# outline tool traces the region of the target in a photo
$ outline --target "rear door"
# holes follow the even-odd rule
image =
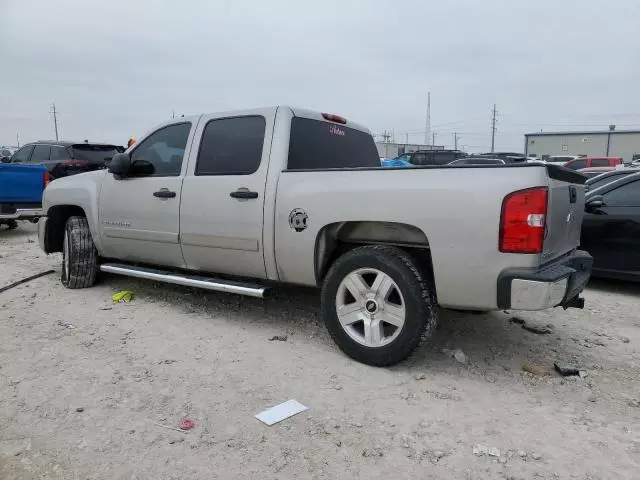
[[[568,172],[561,167],[553,166],[547,166],[549,178],[548,191],[548,207],[543,255],[543,263],[552,260],[576,248],[580,242],[581,225],[584,214],[585,190],[584,183],[585,177],[578,173]]]
[[[190,161],[189,171],[184,183],[180,212],[180,240],[185,261],[189,269],[257,278],[266,278],[263,235],[265,189],[274,119],[274,109],[265,109],[232,116],[208,115],[202,117],[195,136],[194,147],[197,151],[192,157],[195,161]]]
[[[130,152],[132,165],[144,163],[151,164],[153,173],[142,175],[129,174],[124,178],[117,178],[113,174],[105,172],[99,200],[99,217],[101,237],[105,256],[130,261],[176,267],[185,267],[179,242],[179,209],[183,180],[187,162],[182,159],[188,155],[193,136],[192,122],[185,121],[171,124],[158,129],[143,140]]]

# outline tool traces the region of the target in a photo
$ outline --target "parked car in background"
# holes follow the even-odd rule
[[[413,165],[407,161],[398,157],[397,158],[391,159],[382,159],[380,164],[384,167],[412,167]]]
[[[399,156],[394,159],[414,165],[430,165],[434,166],[439,165],[446,165],[457,159],[466,157],[467,154],[459,150],[417,150],[419,151],[405,153]]]
[[[623,161],[622,157],[580,157],[582,158],[577,158],[564,163],[563,167],[575,170],[580,170],[585,168],[598,167],[614,167],[618,165],[622,165]]]
[[[18,220],[27,220],[36,221],[42,214],[42,194],[49,181],[49,173],[44,165],[25,165],[0,163],[0,225],[5,224],[11,229],[16,228]]]
[[[554,156],[549,156],[547,157],[542,160],[546,163],[554,164],[563,165],[570,161],[581,158],[582,157],[571,155],[558,155]]]
[[[505,165],[506,162],[504,160],[495,158],[471,157],[459,159],[447,164],[453,166],[483,165]]]
[[[592,259],[577,249],[584,206],[584,176],[560,167],[534,164],[505,168],[490,165],[485,168],[439,166],[383,169],[370,131],[340,116],[287,107],[276,107],[184,117],[159,125],[126,152],[114,156],[107,169],[53,181],[46,189],[43,204],[46,216],[39,221],[39,243],[46,253],[62,252],[62,284],[73,289],[93,286],[99,271],[259,297],[277,282],[321,288],[321,315],[333,339],[346,354],[362,362],[380,367],[404,360],[434,330],[438,306],[471,310],[540,310],[555,307],[583,307],[580,295],[588,280]]]
[[[0,148],[0,163],[9,163],[10,158],[12,154],[12,152],[8,149],[4,148]]]
[[[492,153],[483,153],[475,155],[473,157],[493,158],[497,158],[502,159],[506,163],[523,163],[527,162],[527,156],[521,153],[513,152],[494,152]]]
[[[640,168],[618,168],[613,170],[588,179],[585,184],[586,191],[594,190],[595,189],[619,179],[626,175],[635,173],[640,172]],[[604,168],[602,167],[595,167],[598,168]]]
[[[61,177],[105,168],[105,164],[116,154],[123,151],[124,147],[108,144],[84,142],[80,143],[56,141],[40,141],[26,144],[12,155],[9,163],[36,164],[45,164],[50,174],[52,180]]]
[[[584,168],[576,171],[590,178],[593,178],[600,175],[616,170],[616,167],[587,167],[589,168]]]
[[[589,252],[594,260],[593,275],[597,276],[640,281],[640,172],[636,172],[592,190],[586,195],[585,204],[585,216],[583,221],[581,239],[581,248]]]

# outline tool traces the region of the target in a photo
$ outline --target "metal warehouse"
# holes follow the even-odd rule
[[[567,132],[545,132],[525,134],[525,153],[529,156],[533,156],[544,159],[548,156],[562,155],[622,157],[625,163],[640,157],[640,130],[616,130],[612,125],[609,130],[601,131]]]

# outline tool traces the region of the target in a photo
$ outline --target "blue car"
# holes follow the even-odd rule
[[[410,167],[413,165],[412,164],[405,160],[401,159],[397,157],[393,159],[381,159],[381,163],[382,167]]]

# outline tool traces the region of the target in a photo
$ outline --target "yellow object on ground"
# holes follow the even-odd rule
[[[114,294],[113,293],[112,300],[115,302],[122,303],[126,303],[130,302],[133,298],[135,294],[131,291],[120,291]]]

